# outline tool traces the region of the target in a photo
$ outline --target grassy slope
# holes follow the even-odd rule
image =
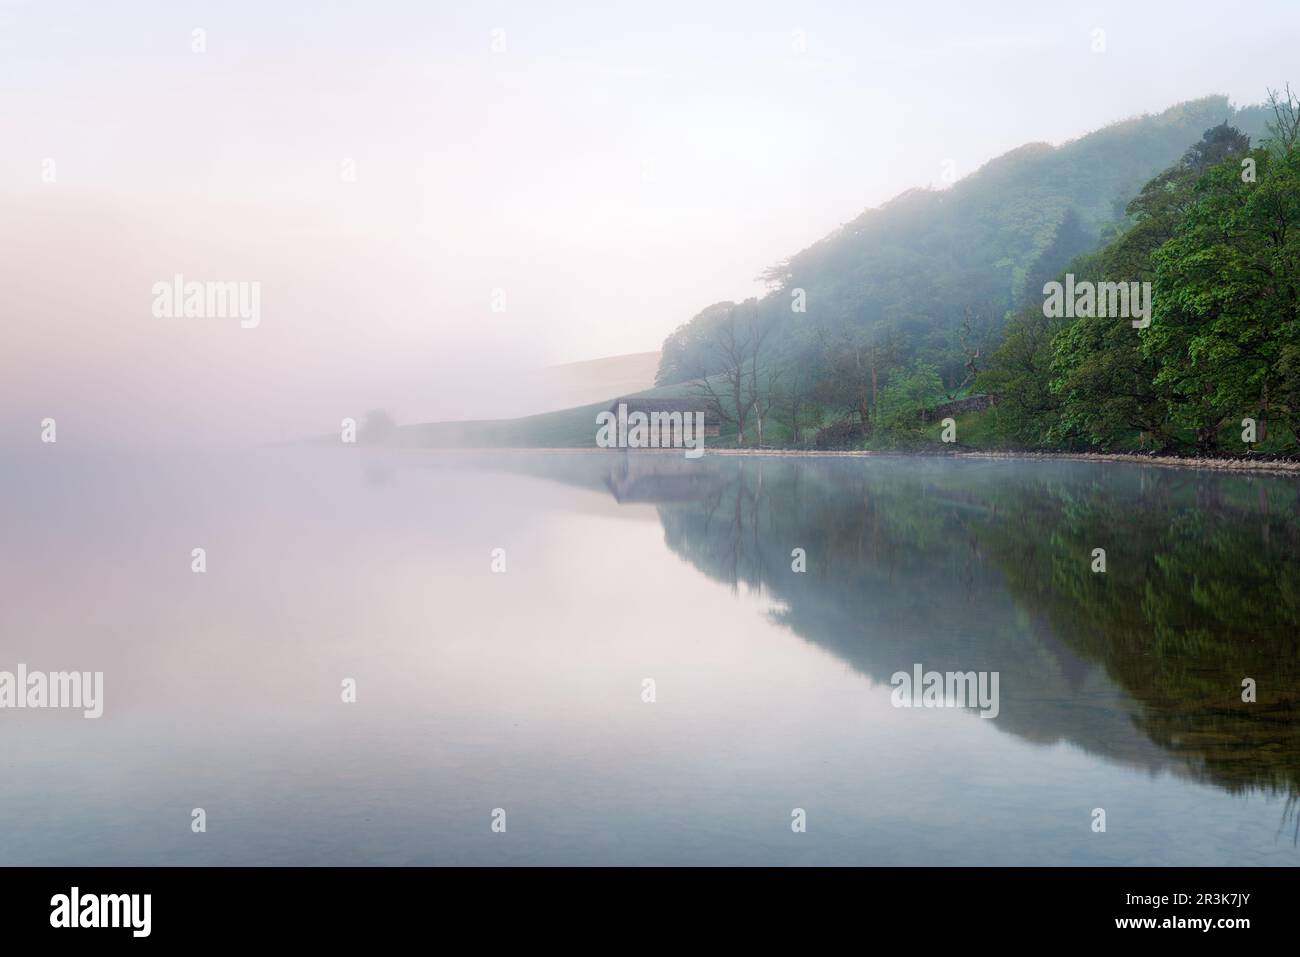
[[[401,443],[420,447],[517,448],[595,448],[596,414],[609,408],[616,396],[600,402],[514,419],[427,423],[402,427],[400,431]],[[644,397],[671,397],[691,394],[682,386],[669,386],[632,393]]]
[[[596,413],[608,407],[608,403],[594,404],[514,419],[427,423],[402,427],[400,433],[403,444],[434,448],[451,447],[487,448],[508,447],[594,447]]]

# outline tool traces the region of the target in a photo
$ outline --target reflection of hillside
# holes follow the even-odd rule
[[[1300,627],[1300,536],[1296,486],[1287,480],[1072,463],[957,462],[916,459],[829,460],[715,458],[693,463],[663,456],[619,456],[617,486],[640,501],[657,501],[668,545],[716,580],[763,589],[783,604],[778,620],[880,683],[917,661],[936,670],[996,670],[1002,672],[1000,728],[1036,741],[1066,740],[1115,761],[1151,768],[1172,767],[1231,790],[1262,788],[1300,792],[1300,668],[1296,648]],[[1088,557],[1095,546],[1107,549],[1108,573],[1091,573]],[[1258,703],[1240,702],[1243,677],[1259,681]],[[807,574],[791,572],[791,549],[807,550]]]

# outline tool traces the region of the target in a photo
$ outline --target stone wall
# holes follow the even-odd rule
[[[994,396],[984,395],[977,395],[941,404],[925,412],[923,418],[927,421],[938,421],[946,417],[953,417],[970,412],[981,411],[990,407],[995,404]]]

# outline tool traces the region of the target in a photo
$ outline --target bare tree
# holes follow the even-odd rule
[[[767,372],[765,388],[759,366],[763,348],[772,328],[771,324],[763,324],[757,315],[756,307],[750,307],[747,318],[748,328],[747,343],[749,364],[746,400],[756,419],[758,447],[763,445],[763,420],[775,402],[775,390],[779,384],[779,373],[772,371]]]
[[[1277,146],[1286,151],[1293,149],[1300,137],[1300,100],[1293,93],[1288,83],[1283,91],[1268,90],[1268,103],[1274,115],[1274,121],[1269,124],[1269,130]]]
[[[758,441],[762,444],[762,420],[774,404],[772,375],[763,383],[764,348],[773,326],[761,321],[757,299],[750,299],[740,304],[733,305],[706,336],[706,347],[694,370],[692,386],[694,393],[703,398],[709,410],[720,420],[736,427],[738,446],[744,446],[746,429],[751,416],[757,417]]]
[[[964,359],[963,368],[965,373],[964,377],[954,385],[945,384],[945,393],[950,402],[968,385],[975,381],[979,372],[979,364],[987,331],[987,324],[980,323],[981,328],[977,331],[973,330],[972,310],[966,306],[963,321],[958,330],[958,340]]]
[[[808,415],[816,416],[816,409],[812,395],[813,389],[806,374],[802,372],[799,364],[794,364],[778,377],[773,387],[775,418],[789,430],[796,445],[801,445],[803,440],[802,430]]]
[[[818,395],[827,405],[857,416],[860,427],[869,431],[876,408],[883,374],[897,362],[898,342],[887,333],[877,328],[866,341],[842,333],[833,342],[821,331],[818,335],[823,354],[824,373],[818,384]]]
[[[758,371],[754,370],[751,375],[749,400],[756,419],[757,433],[757,443],[760,448],[763,444],[763,423],[765,418],[775,405],[780,395],[780,387],[781,374],[776,369],[766,372],[764,387],[759,387],[760,377]]]
[[[696,368],[692,386],[695,393],[704,399],[709,410],[721,421],[735,426],[737,430],[737,444],[743,447],[745,428],[751,408],[746,402],[749,351],[748,330],[737,318],[735,307],[721,320],[708,336],[708,356]]]

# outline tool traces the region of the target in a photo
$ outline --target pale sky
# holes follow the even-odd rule
[[[1060,142],[1117,120],[1215,92],[1249,104],[1293,76],[1300,4],[1290,0],[1226,8],[1222,3],[878,2],[437,3],[365,2],[82,3],[0,1],[0,283],[4,338],[0,353],[0,442],[36,442],[42,417],[57,418],[61,442],[260,441],[335,430],[341,417],[384,406],[406,421],[511,415],[532,411],[509,370],[659,348],[666,334],[711,302],[759,293],[758,273],[909,186],[937,185],[946,158],[960,175],[1026,141]],[[151,314],[152,285],[181,273],[191,280],[261,282],[261,321],[253,330],[230,318],[161,319]],[[491,311],[492,290],[504,290],[505,312]],[[1105,30],[1105,52],[1092,52],[1094,29]]]

